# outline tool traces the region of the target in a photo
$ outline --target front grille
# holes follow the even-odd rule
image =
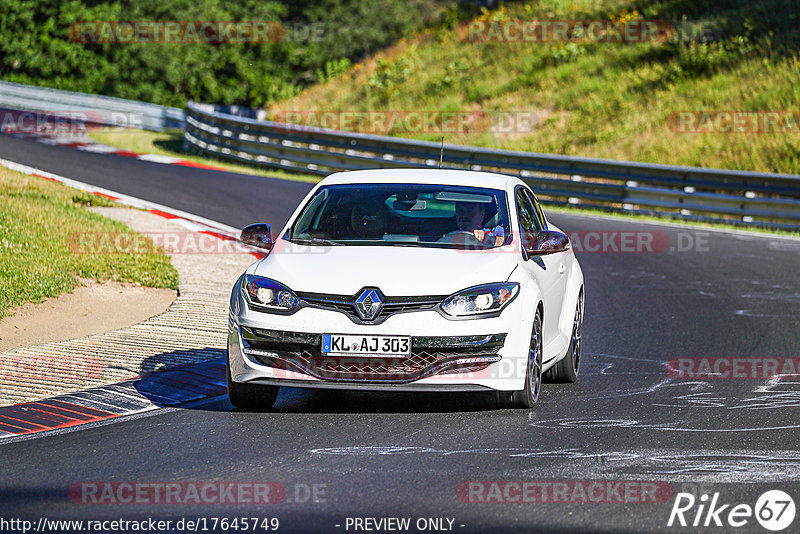
[[[411,354],[406,357],[387,356],[382,357],[330,356],[321,354],[321,335],[253,329],[242,326],[241,331],[245,346],[244,352],[261,364],[291,372],[300,372],[323,380],[371,382],[408,382],[439,374],[470,373],[480,371],[501,358],[497,353],[504,343],[507,334],[480,336],[440,337],[412,337]],[[458,361],[470,357],[466,363]]]
[[[364,321],[357,314],[354,296],[329,294],[298,292],[297,295],[303,302],[307,306],[341,312],[347,315],[356,324],[380,324],[393,314],[407,312],[433,310],[447,296],[385,297],[383,307],[378,315],[371,321]]]

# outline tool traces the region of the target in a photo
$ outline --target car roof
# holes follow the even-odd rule
[[[322,180],[319,185],[350,184],[408,183],[446,185],[457,185],[506,190],[510,182],[524,183],[515,177],[496,173],[464,170],[436,169],[409,169],[375,169],[340,172],[331,175]]]

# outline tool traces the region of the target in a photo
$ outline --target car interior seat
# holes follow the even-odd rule
[[[356,206],[352,208],[351,217],[351,227],[355,236],[366,239],[380,239],[386,234],[387,218],[385,208],[379,203],[364,203]]]

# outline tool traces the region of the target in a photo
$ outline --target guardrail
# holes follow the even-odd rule
[[[722,222],[744,225],[791,229],[800,229],[800,175],[791,175],[651,164],[512,151],[444,144],[442,168],[484,170],[519,176],[531,185],[543,202],[554,204],[568,204],[622,212],[677,216],[686,219]],[[336,171],[372,168],[436,168],[439,164],[441,144],[393,137],[363,134],[249,119],[218,112],[214,106],[189,102],[187,110],[184,139],[187,146],[204,153],[261,166],[321,175],[326,175]]]
[[[111,126],[134,127],[157,131],[169,128],[183,128],[184,113],[182,109],[118,98],[67,91],[0,81],[0,107],[29,111],[44,112],[56,115],[75,113],[88,115],[87,122]]]

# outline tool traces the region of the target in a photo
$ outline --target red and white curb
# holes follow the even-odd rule
[[[15,137],[34,141],[53,146],[59,146],[77,149],[82,151],[133,158],[140,160],[163,164],[174,165],[220,171],[228,171],[222,167],[205,164],[171,156],[143,153],[120,149],[97,142],[88,138],[62,137],[57,136],[16,133],[10,133]]]
[[[225,358],[221,357],[196,363],[167,369],[142,377],[104,386],[95,387],[44,399],[0,408],[0,440],[85,425],[197,401],[226,394]]]
[[[170,368],[144,376],[109,385],[95,387],[40,400],[0,407],[0,440],[4,442],[9,439],[109,420],[226,394],[224,356],[214,349],[212,359]],[[60,183],[69,187],[107,198],[127,206],[143,209],[177,223],[191,231],[200,232],[225,240],[238,240],[238,229],[203,217],[103,188],[98,187],[39,169],[0,158],[0,165],[14,171]],[[265,253],[240,243],[236,247],[246,247],[250,254],[260,258]]]

